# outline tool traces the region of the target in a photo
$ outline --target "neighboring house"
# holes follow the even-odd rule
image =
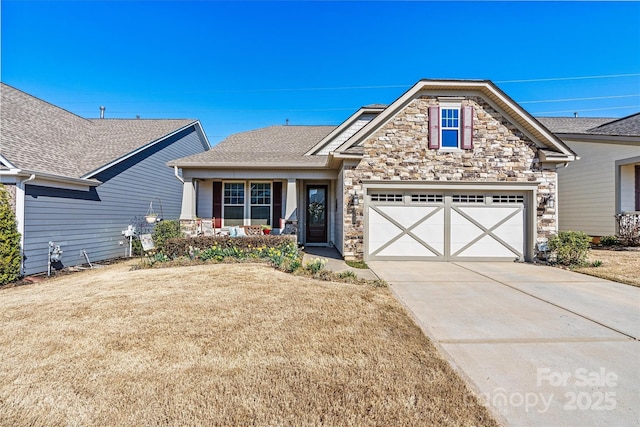
[[[592,236],[605,236],[617,234],[615,214],[640,211],[640,113],[619,119],[605,118],[538,118],[542,123],[577,153],[580,159],[567,168],[558,170],[559,206],[559,229],[582,231]]]
[[[47,271],[50,240],[61,246],[64,267],[86,263],[84,250],[92,262],[123,256],[127,245],[122,233],[135,219],[145,215],[151,202],[159,214],[161,206],[165,218],[179,218],[182,184],[165,164],[170,160],[207,151],[210,147],[200,123],[194,120],[85,119],[4,84],[0,84],[1,95],[0,112],[0,180],[8,189],[13,199],[24,254],[23,273],[27,275]]]
[[[443,260],[529,260],[534,257],[536,244],[557,231],[556,202],[556,169],[576,159],[574,152],[521,107],[489,81],[468,81],[421,80],[389,106],[373,105],[360,109],[339,126],[274,126],[233,135],[207,152],[172,161],[169,165],[181,168],[185,180],[181,220],[186,224],[200,218],[215,218],[216,227],[268,224],[277,229],[296,229],[300,243],[307,245],[334,245],[346,259],[382,260],[388,259]]]

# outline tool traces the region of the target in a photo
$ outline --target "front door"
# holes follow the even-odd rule
[[[306,243],[327,243],[327,185],[311,185],[307,186],[306,197]]]

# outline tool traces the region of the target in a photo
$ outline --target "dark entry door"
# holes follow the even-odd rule
[[[327,243],[327,185],[311,185],[307,186],[306,197],[306,243]]]

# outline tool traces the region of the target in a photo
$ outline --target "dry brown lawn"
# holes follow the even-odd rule
[[[318,281],[282,273],[260,264],[207,265],[131,271],[128,264],[117,264],[101,269],[65,276],[32,285],[0,290],[0,426],[144,426],[148,425],[303,426],[364,426],[497,425],[488,413],[385,288]]]
[[[586,267],[576,268],[575,271],[594,276],[640,287],[640,250],[615,250],[593,249],[590,253],[588,261],[592,263],[597,260],[602,261],[602,265],[598,267]]]

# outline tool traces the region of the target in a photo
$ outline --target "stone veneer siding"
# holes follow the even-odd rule
[[[364,157],[355,168],[344,170],[344,190],[345,212],[354,213],[344,216],[344,255],[346,259],[362,259],[364,255],[364,202],[354,207],[346,204],[355,193],[364,201],[362,180],[399,181],[410,181],[537,182],[537,241],[545,241],[556,229],[556,209],[548,206],[540,208],[544,196],[556,197],[556,170],[543,169],[538,157],[536,145],[481,97],[466,97],[461,104],[474,106],[473,135],[473,150],[459,150],[452,152],[428,149],[429,120],[428,107],[439,104],[437,98],[421,97],[415,99],[364,142]]]

